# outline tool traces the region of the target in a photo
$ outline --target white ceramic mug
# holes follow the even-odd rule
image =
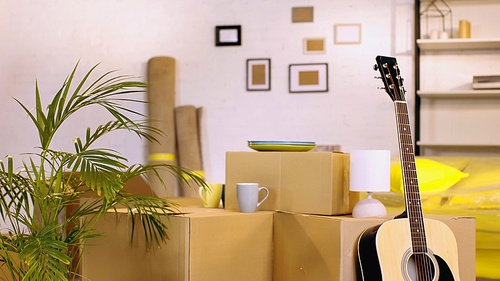
[[[256,208],[262,204],[267,198],[269,194],[269,190],[265,187],[259,187],[259,183],[236,183],[237,191],[237,199],[240,211],[244,213],[251,213],[255,212]],[[261,190],[265,190],[266,194],[265,198],[258,202],[259,193]]]

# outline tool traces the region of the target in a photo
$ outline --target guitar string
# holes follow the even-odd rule
[[[414,194],[409,189],[409,184],[413,182],[408,182],[410,176],[407,168],[407,164],[411,158],[411,153],[413,153],[408,146],[409,143],[407,138],[407,134],[404,133],[407,124],[404,120],[404,114],[403,110],[402,103],[396,103],[396,112],[400,142],[402,162],[402,171],[404,175],[405,194],[406,198],[407,205],[408,219],[410,223],[410,231],[413,232],[413,226],[412,228],[414,213],[413,206],[415,205],[410,203],[414,202]],[[419,254],[414,254],[413,258],[414,258],[415,265],[417,268],[417,280],[423,280],[423,273],[421,269],[422,267],[422,262]],[[416,248],[414,235],[410,235],[412,242],[413,252],[419,252]],[[412,177],[412,181],[414,180]]]
[[[400,135],[402,151],[403,165],[405,177],[405,186],[409,188],[405,189],[407,197],[410,225],[410,229],[412,233],[412,243],[414,246],[414,259],[418,275],[416,280],[431,280],[432,271],[423,252],[425,252],[425,237],[423,240],[421,236],[426,234],[418,230],[423,228],[420,209],[422,204],[418,204],[419,200],[418,196],[419,192],[413,190],[418,187],[418,179],[416,175],[416,169],[414,157],[413,146],[411,138],[411,134],[405,133],[406,129],[409,129],[409,124],[406,103],[397,103],[397,113]],[[415,230],[415,221],[417,225]],[[416,218],[414,223],[414,218]]]
[[[414,249],[419,245],[419,253],[414,256],[415,263],[424,268],[424,272],[417,270],[418,274],[425,274],[426,280],[432,280],[432,269],[426,257],[427,248],[425,235],[424,222],[422,214],[420,195],[418,188],[418,182],[411,131],[407,106],[407,102],[395,103],[396,106],[398,129],[400,137],[402,163],[404,178],[405,194],[408,204],[407,208],[409,215],[412,244]],[[398,83],[397,85],[400,92],[395,92],[401,94],[401,90],[404,91],[401,81],[397,64],[394,66]],[[392,75],[389,72],[393,87],[397,87]],[[416,232],[412,226],[414,217],[417,227]],[[404,101],[404,99],[401,95],[399,100]],[[422,275],[417,278],[423,280]],[[410,202],[414,202],[413,206]],[[400,119],[404,120],[401,123]],[[408,164],[408,169],[405,165]]]
[[[416,168],[414,153],[406,155],[406,159],[412,166],[409,171],[409,177],[415,179],[415,185],[408,184],[412,190],[412,195],[413,199],[419,204],[413,204],[413,208],[414,216],[418,218],[418,226],[417,231],[420,230],[418,235],[416,235],[416,243],[419,244],[421,253],[417,254],[419,260],[419,264],[425,268],[425,271],[420,271],[425,275],[423,280],[431,280],[433,274],[432,269],[432,265],[426,255],[427,251],[427,247],[426,242],[424,220],[422,214],[421,200],[420,195],[418,181],[418,176]],[[407,113],[406,103],[403,109],[406,110],[406,114],[403,115],[404,124],[408,124],[408,130],[410,125],[409,119],[409,115]],[[413,148],[413,144],[410,133],[406,135],[406,142],[409,143],[409,147]]]
[[[410,220],[412,223],[411,227],[413,236],[413,242],[415,246],[415,251],[416,253],[414,258],[419,269],[418,271],[420,280],[431,280],[432,276],[431,266],[428,261],[425,254],[426,250],[426,246],[425,233],[423,227],[423,219],[421,215],[422,214],[420,201],[418,189],[418,178],[417,176],[415,162],[413,153],[409,153],[404,156],[407,189],[409,200],[408,200],[410,207]],[[407,109],[405,108],[406,104],[400,104],[399,108],[401,123],[403,128],[402,132],[408,129],[409,123]],[[411,134],[402,134],[402,139],[405,144],[405,150],[411,151],[412,145]]]
[[[418,247],[418,252],[425,252],[426,248],[425,241],[421,238],[425,238],[425,232],[419,230],[423,228],[423,221],[420,214],[421,214],[419,192],[413,189],[418,188],[418,180],[416,174],[416,169],[413,150],[413,146],[411,138],[411,132],[405,134],[404,132],[409,125],[406,103],[397,103],[397,115],[400,133],[401,145],[403,149],[402,153],[403,167],[405,186],[410,187],[405,190],[407,193],[407,201],[409,204],[408,210],[410,213],[411,221],[411,226],[415,226],[418,228],[415,231],[415,227],[410,228],[415,232],[419,232],[414,234],[415,240],[414,238],[415,243]]]

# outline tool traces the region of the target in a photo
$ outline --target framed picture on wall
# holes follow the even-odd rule
[[[313,7],[293,7],[292,10],[292,23],[312,22],[313,22]]]
[[[270,78],[271,76],[270,72],[271,60],[269,59],[248,59],[246,64],[247,72],[246,70],[247,75],[246,79],[247,91],[269,91],[271,88],[271,82]]]
[[[240,46],[241,44],[241,26],[239,25],[234,25],[230,26],[216,26],[215,29],[216,46]]]
[[[334,43],[337,44],[361,44],[361,24],[336,24],[334,27]]]
[[[324,54],[326,53],[325,42],[325,38],[307,38],[303,39],[303,50],[304,54]]]
[[[289,93],[299,93],[322,92],[328,92],[328,63],[315,63],[311,64],[289,64]]]

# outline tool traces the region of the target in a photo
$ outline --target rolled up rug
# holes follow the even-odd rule
[[[174,109],[175,117],[176,133],[179,165],[194,171],[203,178],[204,176],[202,168],[201,153],[199,143],[198,120],[197,111],[194,106],[181,106]],[[186,197],[198,197],[198,189],[190,179],[188,183],[182,182],[181,184],[180,195]]]
[[[148,160],[149,164],[155,164],[159,163],[176,165],[176,144],[174,115],[175,101],[175,59],[170,57],[153,57],[148,61],[147,72],[148,82],[149,86],[148,91],[148,115],[150,120],[150,125],[158,128],[165,132],[167,136],[158,136],[159,143],[153,142],[149,143],[148,150]],[[162,180],[165,184],[165,188],[155,176],[150,176],[150,183],[153,190],[158,197],[171,197],[175,196],[175,190],[177,183],[177,179],[167,169],[159,169],[158,171]]]

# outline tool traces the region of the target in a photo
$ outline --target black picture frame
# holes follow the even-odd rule
[[[246,87],[247,91],[271,91],[271,58],[260,58],[258,59],[247,59],[246,66]],[[253,72],[258,70],[259,72],[258,77],[256,77],[257,73]],[[253,66],[260,66],[258,69]],[[263,69],[264,73],[260,73]],[[264,67],[262,70],[260,67]]]
[[[218,46],[241,46],[242,42],[241,29],[241,25],[231,25],[229,26],[216,26],[215,29],[215,45]],[[225,32],[227,34],[231,35],[229,40],[224,34],[221,37],[221,32]],[[231,34],[231,32],[235,33],[237,34]]]

